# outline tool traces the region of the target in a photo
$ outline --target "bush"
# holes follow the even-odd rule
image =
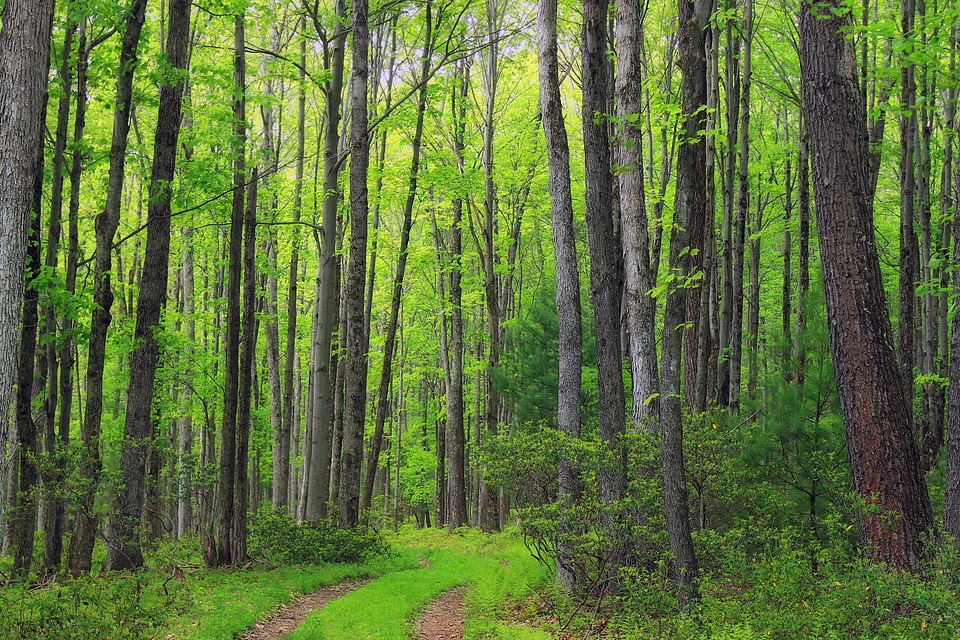
[[[262,510],[251,520],[248,544],[251,555],[274,564],[358,563],[388,552],[390,547],[377,531],[364,527],[348,530],[341,530],[327,520],[315,525],[298,523],[283,509]]]

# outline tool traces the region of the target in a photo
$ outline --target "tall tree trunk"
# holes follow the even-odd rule
[[[954,547],[960,549],[960,314],[954,314],[951,323],[947,420],[946,449],[947,467],[945,485],[944,529],[954,537]],[[952,234],[953,238],[952,257],[955,263],[960,262],[960,216],[954,215],[952,219]],[[955,202],[960,198],[960,161],[953,176],[954,191],[950,194]],[[953,270],[952,287],[953,292],[960,290],[960,270]],[[955,27],[953,37],[954,49],[956,47],[959,29]],[[947,148],[951,148],[952,144],[948,137]],[[951,132],[945,132],[945,136],[949,136]]]
[[[245,17],[241,13],[234,20],[234,86],[236,95],[233,107],[233,199],[230,223],[228,280],[226,285],[227,305],[226,332],[225,336],[224,403],[220,435],[220,457],[218,479],[216,544],[217,562],[220,566],[231,566],[237,559],[232,557],[234,524],[238,452],[237,447],[238,412],[239,407],[241,310],[240,304],[242,271],[245,181],[246,177],[245,150],[246,137],[245,90]]]
[[[256,251],[256,226],[258,171],[254,166],[247,186],[246,203],[244,214],[243,255],[243,310],[239,368],[237,425],[236,438],[236,461],[234,469],[234,509],[231,539],[231,558],[234,565],[247,561],[247,520],[249,485],[250,479],[248,474],[249,454],[249,440],[251,428],[251,408],[254,379],[255,355],[258,327],[256,316],[257,307],[255,255]]]
[[[54,574],[59,571],[62,559],[63,527],[65,523],[65,505],[60,496],[60,488],[65,477],[64,440],[58,441],[56,414],[59,393],[57,336],[57,310],[54,304],[48,303],[45,310],[43,345],[45,350],[45,371],[40,373],[45,377],[46,393],[42,408],[42,422],[44,430],[44,446],[49,460],[42,477],[45,492],[44,509],[44,549],[43,568],[46,573]],[[48,224],[45,259],[45,266],[49,273],[55,272],[59,263],[63,204],[65,152],[68,134],[72,85],[70,62],[77,25],[72,20],[67,26],[61,55],[60,80],[62,93],[59,102],[53,154],[50,219]]]
[[[599,424],[603,450],[599,474],[601,499],[610,504],[624,498],[626,481],[626,453],[621,441],[625,426],[625,398],[622,375],[620,310],[623,275],[620,246],[614,231],[612,201],[613,183],[608,129],[606,119],[602,117],[607,107],[606,53],[606,20],[608,5],[607,0],[585,0],[583,7],[582,56],[583,100],[583,129],[585,157],[587,239],[590,253],[590,279],[593,299],[599,402]],[[623,529],[612,515],[607,515],[603,524],[609,538],[606,561],[607,573],[615,584],[620,567],[627,561],[627,543]]]
[[[463,197],[455,197],[452,202],[452,221],[449,236],[449,301],[450,317],[449,350],[446,401],[446,438],[448,465],[447,482],[447,519],[451,531],[468,524],[467,443],[464,420],[464,326],[462,302],[463,250],[463,235],[462,231],[464,204]],[[461,177],[466,171],[464,156],[466,125],[466,112],[469,90],[470,62],[462,61],[456,65],[456,82],[452,91],[451,112],[453,119],[453,150],[458,173]]]
[[[105,567],[107,571],[140,568],[144,562],[140,546],[140,523],[145,494],[146,459],[154,429],[152,412],[159,350],[156,335],[160,330],[160,321],[167,294],[171,232],[171,198],[182,111],[182,100],[185,81],[181,73],[187,69],[187,53],[192,0],[170,0],[167,61],[173,71],[169,79],[161,85],[148,206],[146,247],[136,313],[135,346],[130,358],[130,381],[128,387],[120,468],[123,490],[117,493],[107,536],[108,552]],[[156,460],[160,454],[155,448],[151,454]]]
[[[910,409],[907,416],[908,426],[913,424],[912,400],[914,395],[914,378],[915,352],[914,348],[916,280],[919,274],[919,261],[917,241],[914,231],[916,178],[914,163],[915,159],[917,127],[915,70],[915,63],[904,60],[901,69],[901,102],[907,111],[900,116],[901,153],[899,170],[900,178],[900,237],[897,344],[900,366],[900,374]],[[912,38],[915,13],[915,0],[904,0],[901,4],[901,21],[904,40]],[[872,209],[872,201],[867,205]]]
[[[642,116],[640,41],[642,34],[643,9],[639,4],[620,1],[617,5],[616,38],[618,63],[615,80],[618,130],[616,151],[618,165],[624,168],[618,173],[625,278],[626,316],[632,376],[632,390],[633,422],[652,433],[658,428],[659,404],[654,400],[659,390],[655,330],[656,302],[652,295],[655,279],[650,257],[648,223],[644,190]],[[578,349],[579,342],[572,347]]]
[[[860,516],[860,536],[866,553],[901,570],[917,571],[921,568],[926,535],[933,530],[933,517],[916,446],[910,428],[910,406],[894,355],[872,224],[871,204],[868,198],[868,154],[865,110],[858,87],[854,52],[844,32],[849,28],[849,15],[835,2],[815,5],[803,3],[800,21],[802,78],[810,133],[817,217],[831,348],[854,488],[867,505],[878,507]]]
[[[90,48],[87,43],[86,32],[86,19],[80,23],[77,50],[77,99],[74,118],[74,149],[72,155],[70,173],[70,194],[68,210],[68,234],[64,280],[65,291],[72,296],[75,292],[79,253],[79,228],[80,184],[83,156],[83,147],[80,143],[83,137],[87,99],[87,61]],[[66,445],[69,441],[73,402],[75,351],[75,341],[72,336],[74,321],[69,315],[62,320],[61,332],[64,336],[59,349],[60,371],[59,385],[60,411],[57,418],[59,439]],[[65,460],[60,460],[65,474]],[[81,411],[80,422],[85,422]],[[86,494],[81,490],[80,495],[85,498]],[[67,524],[65,515],[64,530]]]
[[[703,184],[703,168],[699,137],[702,126],[699,114],[701,78],[698,71],[701,65],[696,59],[705,57],[702,34],[708,20],[702,8],[687,0],[679,2],[679,66],[682,70],[681,93],[684,143],[679,146],[674,221],[670,238],[669,264],[673,285],[668,290],[665,304],[661,354],[660,391],[661,454],[665,511],[670,549],[674,559],[673,578],[679,586],[678,598],[680,607],[685,608],[696,595],[697,563],[690,534],[682,443],[681,359],[683,344],[683,329],[686,313],[686,291],[682,285],[689,274],[689,228]]]
[[[407,196],[404,206],[397,267],[395,273],[389,318],[384,345],[383,361],[378,387],[374,434],[371,440],[371,448],[359,508],[361,513],[370,508],[387,414],[389,407],[388,392],[392,376],[392,367],[407,258],[409,241],[413,218],[413,211],[416,198],[424,119],[427,100],[427,82],[429,78],[433,44],[432,3],[427,0],[425,7],[425,27],[424,46],[422,50],[416,123],[412,143],[412,155]]]
[[[17,503],[11,510],[9,522],[14,559],[11,574],[16,579],[25,578],[30,571],[37,523],[37,488],[39,472],[39,453],[37,428],[32,409],[35,381],[35,358],[37,351],[37,332],[39,321],[39,289],[41,274],[41,249],[42,229],[40,212],[43,192],[44,156],[42,144],[34,148],[35,169],[29,231],[24,269],[24,295],[18,355],[17,382],[15,409],[19,477]],[[47,97],[42,100],[42,112],[46,111]]]
[[[717,370],[717,405],[730,406],[732,334],[735,292],[734,283],[735,260],[734,241],[734,206],[733,189],[735,181],[737,140],[740,98],[740,67],[739,63],[740,47],[739,38],[733,35],[733,20],[727,20],[725,28],[726,56],[725,64],[726,78],[726,143],[723,155],[722,196],[721,256],[722,260],[721,273],[722,283],[718,343],[720,358]],[[731,0],[727,4],[730,9]]]
[[[501,21],[498,0],[485,0],[486,15],[486,54],[483,79],[484,89],[483,141],[481,162],[483,170],[484,198],[484,214],[482,262],[484,271],[484,292],[486,301],[488,348],[487,367],[485,375],[486,401],[484,409],[484,425],[488,434],[494,435],[498,432],[501,400],[492,380],[492,373],[499,365],[502,313],[500,303],[498,279],[495,267],[497,260],[495,242],[498,204],[494,176],[494,142],[496,99],[500,75],[499,66],[499,36],[498,26]],[[479,527],[486,532],[500,530],[498,491],[481,478],[479,497]]]
[[[333,425],[335,371],[331,369],[331,349],[334,330],[338,323],[337,302],[338,277],[336,248],[337,226],[337,208],[340,196],[339,179],[340,163],[338,149],[344,69],[344,54],[347,25],[345,4],[343,0],[334,0],[334,13],[338,17],[329,46],[333,50],[324,52],[332,76],[326,87],[326,99],[324,112],[323,187],[319,275],[319,293],[317,301],[317,331],[315,341],[315,355],[311,396],[314,409],[310,428],[311,436],[312,464],[304,470],[308,487],[304,512],[304,518],[314,524],[326,515],[331,482],[329,461],[331,457],[330,444]],[[315,18],[320,32],[319,19]]]
[[[353,43],[351,80],[350,185],[350,242],[348,275],[344,292],[347,314],[347,329],[345,359],[344,414],[341,484],[339,495],[339,526],[344,529],[357,526],[359,518],[360,475],[363,455],[362,448],[366,413],[367,345],[363,316],[368,212],[368,191],[369,139],[367,109],[368,54],[369,40],[367,0],[354,0],[352,25]]]
[[[48,75],[50,41],[54,0],[9,0],[5,6],[3,24],[0,34],[0,66],[4,71],[0,81],[0,171],[4,176],[0,199],[3,222],[0,229],[0,304],[0,423],[7,424],[17,366],[17,330],[20,325],[29,221],[36,171],[36,149],[41,143],[41,126],[44,115],[44,98]]]
[[[560,431],[571,438],[579,438],[581,425],[582,345],[581,305],[570,175],[570,155],[560,92],[557,38],[557,0],[540,0],[538,7],[538,32],[540,101],[547,153],[549,188],[555,262],[556,291],[555,300],[558,316],[558,335],[559,353],[557,426]],[[557,550],[556,581],[561,588],[574,593],[578,588],[580,579],[575,564],[575,553],[570,544],[561,540]],[[574,460],[560,460],[558,471],[559,501],[568,508],[580,498],[581,482]],[[562,512],[558,528],[562,534],[571,532],[576,525],[569,516]]]
[[[738,412],[741,393],[744,315],[744,286],[743,279],[744,271],[746,230],[749,219],[749,153],[750,147],[749,136],[751,68],[752,12],[752,3],[748,0],[745,4],[742,56],[742,74],[740,100],[739,142],[738,147],[739,159],[737,180],[738,188],[737,206],[732,229],[732,307],[730,337],[730,367],[729,406],[734,412]]]
[[[138,63],[137,49],[144,20],[147,0],[132,0],[125,22],[126,26],[121,47],[112,139],[110,153],[110,165],[106,203],[96,222],[96,249],[94,265],[94,302],[89,335],[86,381],[86,411],[80,432],[81,443],[79,473],[82,487],[68,553],[68,572],[75,576],[90,571],[94,538],[97,527],[97,517],[94,511],[94,503],[102,466],[99,450],[99,441],[103,403],[103,375],[107,335],[112,317],[110,312],[114,299],[111,283],[112,261],[112,243],[119,224],[127,145],[131,122],[133,75]]]
[[[797,187],[798,195],[798,256],[797,301],[794,330],[797,337],[794,347],[793,359],[795,363],[797,383],[802,386],[805,378],[806,358],[805,342],[806,324],[805,306],[809,287],[810,266],[809,261],[810,211],[809,139],[805,111],[801,109],[801,117],[799,138]]]
[[[782,375],[785,382],[789,383],[794,380],[794,369],[797,363],[791,362],[794,342],[792,331],[793,327],[792,308],[792,242],[791,219],[793,212],[793,190],[795,182],[792,171],[792,149],[790,149],[789,120],[786,108],[783,113],[783,121],[781,143],[786,150],[784,165],[784,229],[782,258],[783,262],[781,301],[782,314],[781,323],[781,329],[783,345],[781,351],[781,361]],[[798,308],[802,302],[798,299],[797,303]]]
[[[177,489],[178,502],[177,513],[177,538],[184,537],[193,525],[192,474],[194,466],[193,450],[192,389],[189,380],[193,369],[188,369],[181,390],[182,407],[178,427],[178,472]],[[186,355],[189,360],[196,342],[196,321],[194,299],[195,278],[192,228],[184,225],[182,233],[183,243],[181,262],[181,278],[183,310],[186,338]]]
[[[301,236],[299,226],[303,204],[303,192],[305,148],[306,86],[306,38],[300,42],[300,66],[298,78],[299,82],[297,104],[297,140],[292,219],[293,227],[287,296],[287,318],[283,386],[283,411],[281,428],[275,440],[273,468],[273,505],[278,506],[287,505],[291,479],[290,458],[294,416],[294,381],[296,350],[298,280],[299,272],[299,253]]]

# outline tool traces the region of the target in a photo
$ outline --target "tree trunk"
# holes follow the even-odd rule
[[[178,467],[177,494],[178,498],[176,531],[178,539],[187,534],[193,523],[192,482],[192,473],[195,466],[193,454],[192,388],[189,381],[192,370],[188,369],[181,391],[182,404],[178,427]],[[193,229],[185,225],[182,232],[183,244],[181,263],[181,279],[184,321],[187,345],[187,359],[191,356],[196,340],[196,321],[194,307],[194,278]]]
[[[652,295],[655,277],[650,258],[648,222],[645,199],[643,164],[643,134],[639,125],[642,118],[640,40],[642,36],[643,9],[638,3],[618,2],[617,7],[617,67],[615,79],[618,129],[617,162],[623,169],[618,173],[625,278],[626,316],[632,376],[633,423],[653,433],[658,428],[659,406],[655,399],[659,389],[655,330],[656,302]],[[579,340],[572,348],[579,349]]]
[[[96,222],[96,249],[94,265],[94,302],[89,335],[86,381],[86,411],[80,432],[81,443],[79,473],[82,488],[77,504],[77,513],[68,553],[68,572],[76,576],[90,570],[97,519],[93,509],[102,466],[99,450],[99,441],[103,403],[103,375],[107,335],[112,317],[110,312],[114,299],[111,283],[113,240],[119,224],[128,135],[130,130],[133,91],[133,75],[138,62],[137,49],[144,20],[147,0],[132,0],[125,22],[126,26],[121,48],[112,140],[110,154],[110,167],[106,203]]]
[[[590,255],[590,279],[593,299],[599,402],[599,424],[603,450],[599,475],[601,500],[608,503],[615,503],[624,497],[626,481],[626,454],[621,441],[625,426],[625,399],[622,375],[620,310],[623,273],[620,247],[614,231],[611,193],[613,185],[607,120],[600,116],[607,108],[606,51],[606,19],[608,4],[606,0],[585,0],[583,8],[582,53],[583,103],[583,127],[585,158],[587,236]],[[615,585],[619,569],[627,560],[627,543],[620,523],[608,514],[603,525],[609,538],[606,558],[607,574]]]
[[[32,410],[35,381],[35,358],[37,351],[37,332],[39,320],[39,283],[41,275],[41,247],[42,229],[40,212],[43,192],[44,156],[42,145],[36,145],[34,152],[35,169],[29,231],[24,269],[24,296],[18,355],[17,382],[15,401],[15,412],[19,462],[18,494],[16,506],[11,509],[9,522],[14,555],[11,575],[16,579],[26,578],[30,571],[37,523],[37,488],[39,472],[39,460],[38,433]],[[47,99],[43,98],[41,113],[46,111]]]
[[[904,59],[901,69],[901,103],[907,111],[900,116],[900,130],[901,148],[899,172],[900,176],[900,237],[897,340],[901,379],[910,409],[906,417],[908,426],[913,426],[913,409],[915,352],[914,348],[916,283],[919,275],[919,261],[917,241],[913,228],[915,215],[916,177],[914,165],[917,133],[915,65]],[[912,39],[915,9],[914,0],[904,0],[901,4],[901,18],[903,37]],[[868,201],[867,205],[872,211],[872,201]]]
[[[497,0],[485,0],[486,14],[486,54],[483,80],[484,88],[483,142],[481,162],[483,171],[484,205],[483,247],[481,257],[484,273],[484,293],[486,302],[488,347],[487,368],[485,374],[486,400],[483,419],[486,431],[491,437],[498,432],[501,401],[492,381],[492,373],[499,365],[502,313],[500,306],[498,279],[495,267],[497,260],[495,243],[497,216],[497,197],[494,176],[494,162],[495,104],[500,75],[499,66],[499,40],[498,25],[500,20]],[[499,516],[498,491],[481,477],[479,495],[479,527],[487,532],[500,530]]]
[[[65,476],[65,439],[58,440],[56,413],[59,392],[57,336],[57,310],[54,304],[48,302],[45,312],[43,343],[44,347],[46,396],[42,408],[42,422],[44,430],[44,448],[50,460],[42,477],[46,499],[44,503],[44,549],[43,568],[46,573],[54,574],[59,571],[62,559],[63,527],[65,523],[65,506],[59,492]],[[67,25],[61,57],[60,80],[62,93],[59,103],[53,154],[50,219],[48,224],[45,259],[45,266],[49,273],[55,273],[58,265],[62,224],[64,177],[64,158],[68,134],[72,85],[70,61],[77,24],[72,21]]]
[[[287,318],[283,386],[283,410],[281,428],[275,440],[273,468],[273,505],[278,506],[287,505],[291,474],[290,464],[291,442],[294,420],[294,381],[296,350],[298,280],[299,270],[299,253],[301,237],[299,226],[303,204],[302,196],[304,177],[306,98],[306,38],[300,44],[300,66],[298,79],[299,83],[297,105],[297,140],[292,219],[293,227],[287,297]]]
[[[674,558],[673,579],[679,585],[678,600],[682,609],[696,596],[697,562],[690,533],[682,442],[681,360],[683,344],[683,329],[686,313],[686,292],[683,286],[689,274],[689,235],[690,221],[697,206],[698,193],[703,187],[703,167],[698,139],[701,126],[697,113],[700,103],[700,63],[695,59],[704,57],[703,34],[707,19],[692,2],[681,0],[679,7],[679,66],[682,71],[681,90],[683,121],[682,137],[686,141],[679,146],[674,221],[670,236],[669,266],[672,285],[668,290],[665,305],[661,355],[660,390],[661,453],[665,510],[670,550]]]
[[[354,0],[352,28],[353,40],[351,83],[351,118],[350,146],[351,154],[350,183],[350,242],[348,275],[343,295],[346,303],[347,317],[344,393],[344,415],[341,481],[338,504],[339,508],[339,526],[344,529],[355,527],[359,519],[360,474],[363,454],[362,450],[366,410],[366,390],[367,368],[366,340],[363,316],[368,212],[368,194],[367,183],[369,159],[369,139],[367,111],[368,47],[369,41],[367,0]]]
[[[54,0],[23,1],[11,0],[5,5],[3,27],[0,31],[0,66],[4,71],[0,80],[0,170],[3,176],[3,187],[0,191],[0,210],[4,219],[0,230],[0,304],[0,419],[5,425],[12,401],[13,383],[17,366],[17,331],[20,326],[29,220],[37,168],[35,151],[41,144],[41,126],[44,115],[44,98],[48,75],[50,40]]]
[[[557,48],[557,0],[540,0],[538,7],[538,31],[540,102],[546,143],[555,265],[556,289],[555,300],[558,316],[558,334],[559,354],[557,427],[570,438],[579,438],[581,425],[582,340],[581,305],[570,175],[570,154],[561,100]],[[571,545],[561,540],[557,550],[556,581],[561,588],[573,593],[580,586],[575,554]],[[581,492],[581,482],[574,460],[561,460],[558,470],[559,500],[567,508],[577,501]],[[576,524],[561,511],[558,527],[561,534],[572,532]]]
[[[900,377],[893,348],[872,224],[871,204],[868,198],[868,157],[865,109],[860,97],[853,49],[844,33],[851,21],[835,2],[814,6],[805,1],[800,18],[802,81],[809,124],[817,217],[831,347],[853,485],[866,504],[878,508],[860,516],[860,535],[867,554],[900,570],[920,571],[927,534],[933,530],[933,517],[916,446],[910,428],[910,404]]]
[[[742,55],[742,74],[739,112],[740,116],[738,153],[739,159],[737,180],[738,188],[737,206],[732,229],[732,307],[730,337],[730,367],[729,400],[728,405],[735,413],[739,411],[742,381],[742,368],[744,313],[744,271],[746,230],[749,219],[749,152],[750,146],[749,137],[751,68],[752,3],[747,0],[745,7]]]
[[[242,331],[239,370],[237,424],[236,441],[236,461],[234,469],[234,509],[231,539],[231,558],[234,565],[241,564],[247,560],[247,520],[249,484],[248,466],[249,460],[249,439],[251,428],[251,407],[254,379],[255,355],[258,327],[256,316],[257,307],[255,254],[256,250],[256,226],[258,171],[254,166],[247,188],[244,224],[243,270],[244,274]]]
[[[147,239],[136,314],[135,346],[130,358],[130,380],[127,390],[126,410],[120,467],[123,490],[117,493],[113,505],[114,513],[108,533],[108,551],[105,570],[137,569],[143,565],[139,529],[145,494],[145,464],[154,424],[152,413],[159,348],[156,338],[167,293],[171,231],[171,186],[173,181],[181,120],[184,79],[175,75],[173,81],[161,84],[147,220]],[[191,0],[170,0],[167,60],[174,71],[186,71],[190,20]],[[159,456],[159,451],[153,450],[153,457]]]
[[[220,457],[218,479],[216,541],[218,566],[234,565],[232,537],[234,529],[237,464],[237,439],[240,377],[240,344],[241,322],[240,296],[242,275],[243,231],[245,211],[244,202],[246,173],[245,156],[246,128],[245,117],[245,44],[244,15],[235,17],[234,32],[234,86],[236,95],[233,107],[233,145],[233,197],[229,236],[229,259],[227,289],[227,311],[225,341],[224,402],[220,436]]]
[[[334,13],[338,17],[330,44],[331,49],[324,52],[331,75],[326,91],[324,118],[323,182],[324,196],[322,206],[319,276],[319,290],[316,302],[317,307],[314,367],[311,400],[313,408],[310,445],[312,462],[304,471],[307,488],[303,519],[314,524],[326,515],[331,481],[329,464],[331,432],[333,428],[334,392],[331,364],[332,337],[338,321],[336,295],[338,289],[336,244],[337,230],[337,208],[340,196],[339,180],[340,162],[338,157],[339,129],[344,69],[344,53],[346,34],[346,11],[344,0],[334,0]],[[317,17],[313,16],[319,33],[323,30]]]

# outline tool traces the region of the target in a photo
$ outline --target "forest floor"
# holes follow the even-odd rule
[[[351,581],[321,588],[310,594],[300,596],[288,605],[282,605],[267,617],[256,624],[241,636],[241,640],[278,640],[287,635],[299,627],[310,613],[323,607],[329,602],[355,590],[370,581]]]
[[[423,613],[416,626],[416,640],[462,640],[464,636],[465,616],[465,608],[463,594],[458,590],[452,590],[445,593],[431,603]]]

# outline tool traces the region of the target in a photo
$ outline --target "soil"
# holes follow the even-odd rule
[[[278,640],[298,628],[312,611],[322,608],[325,604],[346,594],[366,584],[368,580],[342,583],[320,589],[308,595],[299,596],[291,604],[282,606],[241,636],[241,640]]]
[[[462,640],[464,631],[464,609],[463,594],[456,589],[445,593],[429,604],[416,626],[416,640]]]

